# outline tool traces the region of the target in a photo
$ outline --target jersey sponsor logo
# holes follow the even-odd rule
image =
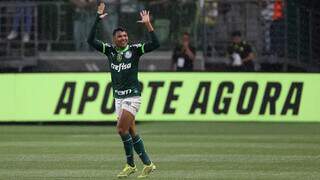
[[[132,56],[132,52],[131,51],[127,51],[128,52],[125,52],[124,56],[126,57],[124,58],[130,59]]]
[[[120,96],[127,95],[131,93],[132,91],[132,89],[128,89],[124,90],[120,91],[122,90],[115,90],[115,93]]]
[[[131,67],[131,63],[125,64],[126,63],[121,63],[118,65],[114,65],[116,64],[111,63],[111,69],[113,69],[118,72],[122,71],[123,70],[130,69]]]

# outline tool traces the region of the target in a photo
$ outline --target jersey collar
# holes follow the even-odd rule
[[[117,47],[116,49],[117,53],[122,53],[128,50],[129,49],[129,45],[128,45],[124,48],[119,48]]]

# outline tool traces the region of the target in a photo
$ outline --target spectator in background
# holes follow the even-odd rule
[[[228,48],[227,52],[231,60],[231,70],[234,71],[248,71],[246,72],[254,71],[254,64],[253,62],[254,58],[254,54],[250,45],[241,38],[241,32],[239,31],[234,31],[232,34],[232,42],[231,44]]]
[[[209,57],[213,56],[212,55],[213,49],[213,45],[212,43],[214,42],[215,26],[217,21],[218,15],[218,4],[217,0],[208,0],[204,1],[205,14],[204,21],[206,27],[205,30],[205,35],[207,40],[207,54],[205,54]]]
[[[172,68],[177,71],[192,71],[194,66],[194,62],[196,58],[196,49],[190,43],[190,34],[186,32],[184,32],[182,38],[182,44],[177,45],[174,50],[173,52],[172,59]]]
[[[70,1],[74,7],[74,13],[73,20],[74,18],[73,27],[73,35],[75,46],[76,51],[89,51],[89,46],[87,42],[86,43],[86,39],[90,31],[90,27],[92,26],[92,22],[94,22],[95,17],[95,13],[91,10],[95,9],[96,5],[96,0],[70,0]]]
[[[271,46],[271,51],[272,53],[281,57],[284,56],[284,51],[285,27],[284,23],[283,2],[282,0],[273,0],[273,8],[272,23],[270,28]]]
[[[21,28],[22,36],[21,35],[22,41],[22,42],[27,43],[30,41],[30,36],[32,24],[32,19],[33,7],[29,4],[27,3],[31,1],[26,0],[23,0],[16,2],[17,7],[15,9],[15,14],[13,20],[13,25],[12,29],[9,34],[8,33],[7,39],[10,40],[16,39],[18,36],[19,28]]]
[[[264,32],[263,36],[264,38],[263,50],[263,54],[267,55],[271,53],[271,46],[270,33],[274,8],[274,5],[272,1],[270,0],[260,0],[259,2],[262,9],[261,12],[263,26]]]

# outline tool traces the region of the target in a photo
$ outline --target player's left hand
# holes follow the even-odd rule
[[[149,11],[144,10],[140,12],[141,20],[137,21],[139,23],[150,23],[150,18]]]

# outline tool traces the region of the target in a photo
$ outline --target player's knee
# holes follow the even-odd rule
[[[137,132],[131,129],[129,129],[129,134],[133,137],[135,137],[137,133]]]
[[[119,135],[123,135],[128,133],[128,130],[125,129],[121,127],[117,127],[117,132]]]

